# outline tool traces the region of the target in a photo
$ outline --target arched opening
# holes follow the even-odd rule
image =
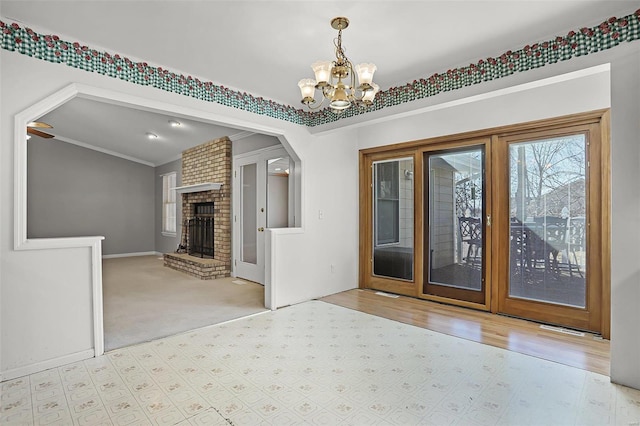
[[[175,250],[180,244],[182,235],[181,220],[176,214],[176,227],[173,233],[160,228],[165,219],[162,209],[162,171],[173,163],[180,163],[181,152],[201,143],[227,137],[233,146],[246,153],[264,146],[281,145],[298,168],[301,162],[278,129],[255,128],[249,123],[227,124],[206,113],[170,104],[84,86],[70,85],[15,116],[15,179],[16,183],[14,232],[14,246],[17,250],[89,247],[92,257],[90,276],[91,285],[94,355],[104,353],[104,307],[108,306],[103,297],[103,256],[117,258],[130,254],[145,254],[156,257],[160,253]],[[194,135],[190,139],[183,134],[172,138],[166,128],[155,133],[165,133],[154,140],[138,135],[130,137],[105,137],[111,127],[124,131],[147,126],[146,132],[152,133],[151,125],[160,123],[170,129],[172,119],[178,121]],[[46,139],[36,136],[28,142],[25,137],[26,124],[37,120],[52,121],[54,138]],[[129,221],[123,203],[133,202],[131,209],[138,212],[135,220]],[[299,183],[290,194],[290,202],[299,209]],[[59,131],[73,123],[73,131],[65,136]],[[67,162],[53,167],[53,154]],[[68,174],[71,163],[76,165],[76,174]],[[115,177],[104,186],[105,176]],[[48,188],[37,187],[38,183],[47,182]],[[55,185],[64,182],[74,181],[73,185]],[[137,199],[145,190],[152,193]],[[145,218],[155,226],[144,225]],[[128,170],[126,177],[121,175],[123,170]],[[103,212],[95,218],[95,210]],[[209,135],[202,140],[202,131]],[[262,293],[269,293],[271,289],[265,288]],[[131,185],[137,191],[127,191]],[[84,194],[72,193],[84,189]],[[233,187],[229,183],[229,197]],[[151,211],[141,212],[146,206]]]

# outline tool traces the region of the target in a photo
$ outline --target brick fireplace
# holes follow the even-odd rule
[[[202,279],[212,279],[230,276],[231,270],[231,182],[232,152],[230,139],[223,137],[183,151],[182,156],[182,185],[176,190],[182,196],[182,214],[181,248],[177,252],[164,254],[164,265]],[[194,250],[193,242],[199,239],[196,234],[189,232],[189,219],[193,225],[200,221],[195,218],[206,216],[213,224],[212,248],[208,246],[209,237],[207,232],[206,249],[201,252]],[[182,247],[186,243],[192,247]]]

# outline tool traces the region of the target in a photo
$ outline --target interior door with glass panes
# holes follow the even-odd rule
[[[287,228],[293,221],[293,207],[290,201],[290,188],[292,183],[289,177],[294,166],[284,148],[274,148],[234,158],[234,273],[236,277],[244,278],[261,284],[265,283],[265,228]]]
[[[247,161],[237,164],[234,173],[236,187],[234,205],[234,228],[236,232],[235,238],[236,246],[234,260],[234,272],[236,277],[244,278],[264,285],[264,229],[266,222],[265,206],[266,202],[265,180],[262,176],[266,173],[264,162],[249,159]]]

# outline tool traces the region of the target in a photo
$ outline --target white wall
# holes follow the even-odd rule
[[[407,113],[405,108],[392,108],[386,113],[403,112],[401,116],[383,120],[380,112],[340,123],[354,126],[332,131],[328,127],[309,130],[281,121],[209,103],[34,59],[12,52],[0,51],[0,73],[2,98],[0,125],[0,366],[4,378],[39,367],[44,361],[68,359],[91,348],[90,299],[86,290],[90,279],[90,257],[85,249],[53,249],[17,252],[13,250],[13,119],[15,114],[73,82],[123,93],[143,100],[149,106],[167,105],[179,112],[248,130],[275,135],[299,157],[302,167],[294,173],[300,173],[302,228],[268,231],[268,280],[274,285],[273,294],[267,295],[274,306],[284,306],[357,286],[358,256],[358,149],[527,121],[608,106],[611,87],[613,164],[612,333],[612,380],[640,388],[640,342],[638,328],[640,321],[640,265],[636,245],[640,238],[640,167],[638,74],[640,67],[640,43],[629,43],[604,52],[441,95],[413,104],[426,110]],[[517,93],[459,102],[463,98],[611,61],[611,86],[605,73]],[[372,120],[366,127],[360,124],[365,118]]]
[[[268,175],[267,190],[267,228],[273,228],[288,227],[288,206],[289,184],[288,176]]]
[[[357,287],[358,259],[358,158],[355,146],[355,131],[345,131],[315,138],[305,146],[305,160],[302,170],[305,187],[303,198],[304,233],[300,233],[295,229],[277,229],[268,231],[267,242],[273,247],[278,258],[270,270],[267,264],[267,279],[278,282],[275,298],[278,307],[296,303]]]
[[[216,123],[223,123],[239,129],[276,136],[293,154],[302,166],[293,178],[301,189],[302,206],[295,216],[303,227],[291,235],[280,235],[281,248],[270,257],[276,266],[272,269],[288,271],[272,284],[279,288],[273,306],[281,306],[356,287],[357,264],[357,169],[352,166],[357,162],[356,137],[312,137],[306,128],[278,120],[210,103],[35,59],[13,52],[0,50],[0,80],[2,97],[0,124],[0,368],[3,380],[88,356],[93,347],[91,297],[91,258],[87,249],[48,249],[29,251],[15,251],[13,246],[14,176],[14,115],[73,83],[91,88],[92,96],[116,96],[124,102],[134,101],[150,109],[162,109]],[[317,212],[321,208],[326,211],[325,219],[319,222]],[[334,272],[330,273],[330,261],[335,265]],[[303,256],[306,260],[298,264],[296,259]]]

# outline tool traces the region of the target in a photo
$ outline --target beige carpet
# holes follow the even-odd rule
[[[163,266],[163,260],[157,256],[142,256],[138,257],[103,259],[103,285],[105,350],[107,351],[168,336],[264,311],[264,286],[249,281],[226,278],[215,280],[201,280]],[[242,285],[232,283],[241,280]]]

